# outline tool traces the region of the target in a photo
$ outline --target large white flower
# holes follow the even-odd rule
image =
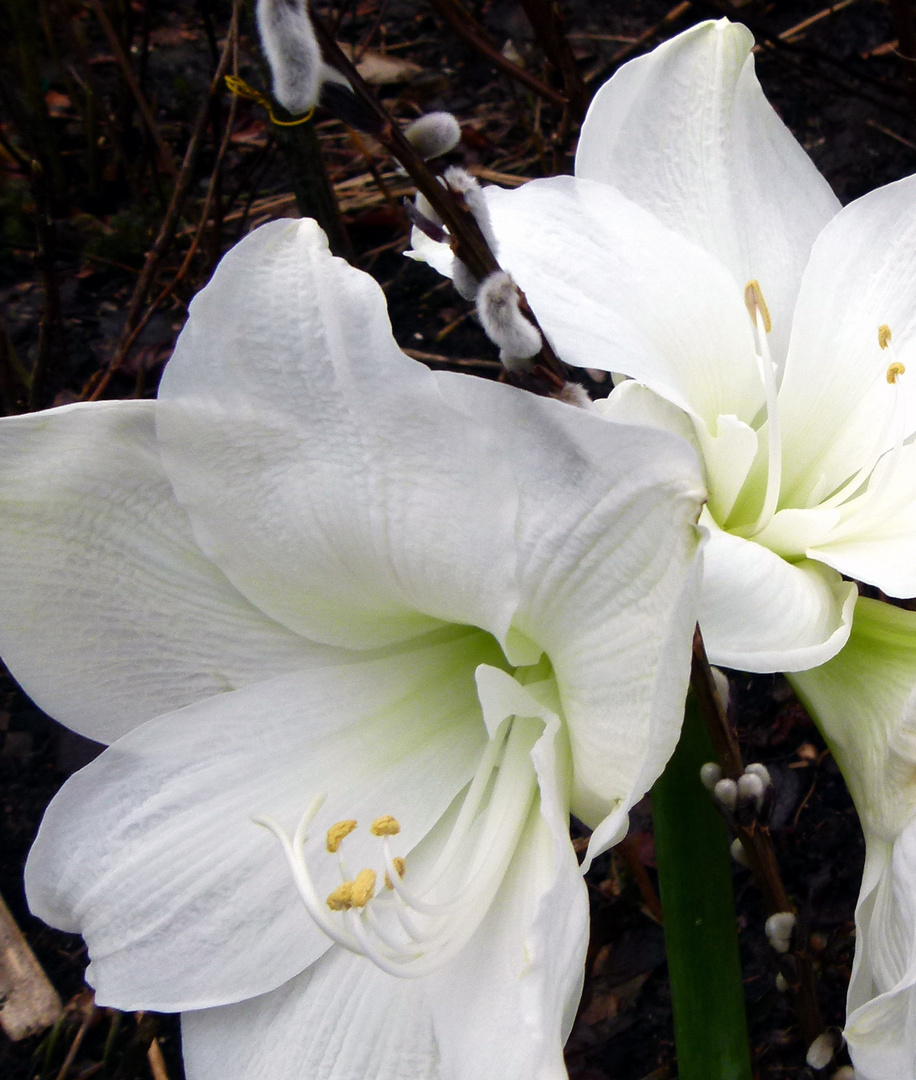
[[[534,181],[515,191],[486,188],[501,263],[520,284],[558,354],[571,364],[630,375],[602,407],[606,415],[665,426],[693,439],[704,460],[710,493],[701,624],[710,655],[717,663],[751,671],[803,670],[834,656],[848,636],[856,590],[841,574],[874,584],[892,596],[916,595],[916,313],[916,177],[880,189],[841,210],[829,187],[765,99],[754,74],[751,34],[724,20],[701,24],[624,67],[597,93],[585,121],[576,162],[576,176]],[[445,247],[418,238],[418,252],[446,272]]]
[[[916,613],[864,598],[859,602],[849,643],[837,657],[817,669],[792,676],[793,685],[821,727],[849,785],[866,838],[866,862],[856,915],[857,947],[848,997],[846,1032],[858,1080],[886,1080],[916,1076]]]
[[[393,342],[381,292],[371,279],[331,256],[318,226],[308,221],[264,226],[231,251],[197,300],[155,401],[81,405],[0,421],[0,653],[36,703],[68,725],[111,746],[66,784],[48,810],[26,871],[30,904],[45,921],[86,936],[98,1001],[118,1007],[184,1011],[184,1052],[192,1080],[561,1078],[562,1047],[579,999],[588,919],[586,895],[567,832],[570,809],[594,828],[591,855],[611,843],[673,749],[680,726],[699,573],[697,516],[705,492],[693,450],[671,434],[623,425],[498,384],[426,370],[404,356]],[[254,817],[276,823],[284,848]]]

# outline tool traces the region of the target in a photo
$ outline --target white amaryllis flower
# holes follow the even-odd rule
[[[591,855],[617,838],[629,808],[658,776],[679,735],[699,572],[697,519],[704,492],[694,451],[671,434],[619,424],[497,384],[425,369],[401,354],[392,337],[380,288],[331,254],[315,223],[306,221],[265,225],[230,252],[193,306],[156,401],[79,405],[0,421],[0,653],[24,687],[52,716],[111,747],[65,785],[48,810],[26,870],[30,906],[49,923],[86,936],[98,1002],[128,1009],[181,1010],[187,1074],[194,1080],[557,1079],[581,984],[588,918],[586,893],[567,832],[570,809],[594,828]]]
[[[846,1033],[858,1080],[886,1080],[916,1076],[916,613],[867,599],[859,600],[849,642],[837,657],[815,670],[790,676],[794,687],[820,725],[850,787],[866,839],[866,864],[856,913],[857,945],[849,991]]]
[[[829,187],[765,99],[754,74],[751,34],[724,20],[701,24],[626,65],[598,92],[586,117],[576,161],[576,176],[534,181],[515,191],[486,188],[501,263],[522,288],[555,350],[567,363],[630,375],[602,407],[608,416],[658,424],[691,437],[703,457],[710,493],[701,623],[710,657],[717,663],[750,671],[803,670],[835,655],[848,636],[857,591],[841,574],[871,583],[893,597],[916,595],[916,266],[916,177],[879,189],[841,210]],[[417,252],[448,273],[448,249],[416,235]]]

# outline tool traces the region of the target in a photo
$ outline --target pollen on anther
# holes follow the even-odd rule
[[[376,872],[368,868],[361,871],[350,884],[350,903],[355,907],[363,907],[373,898],[376,882]]]
[[[752,320],[756,325],[756,318],[758,310],[762,318],[765,332],[770,334],[772,327],[772,321],[758,281],[753,279],[745,286],[745,304]]]
[[[376,819],[370,827],[370,832],[374,835],[380,837],[397,835],[400,831],[400,825],[396,818],[391,815],[385,815]]]
[[[337,822],[328,829],[326,836],[326,850],[330,853],[336,853],[338,850],[344,838],[357,828],[357,824],[356,820],[350,819]]]
[[[404,859],[400,857],[395,857],[393,860],[394,867],[399,877],[403,878],[406,871],[406,863]],[[386,873],[384,879],[386,888],[392,890],[394,886],[388,873]]]
[[[905,365],[899,361],[895,361],[888,366],[886,374],[886,379],[889,384],[895,384],[899,376],[904,374],[906,370]]]
[[[353,906],[354,902],[353,897],[353,882],[344,882],[333,891],[327,898],[326,902],[328,907],[333,911],[341,911],[346,910]]]
[[[882,350],[886,349],[890,343],[892,338],[892,333],[890,327],[886,324],[882,324],[878,329],[878,341],[879,345]]]

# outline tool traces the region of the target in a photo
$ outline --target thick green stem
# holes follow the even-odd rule
[[[699,778],[700,767],[715,756],[699,707],[692,693],[688,699],[682,735],[671,761],[652,791],[655,842],[673,1008],[679,1080],[751,1080],[751,1070],[732,883],[732,870],[727,829]]]

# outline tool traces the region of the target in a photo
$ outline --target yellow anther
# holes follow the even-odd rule
[[[336,853],[338,850],[344,838],[357,828],[357,824],[356,820],[351,819],[337,822],[328,829],[326,836],[326,848],[329,853]]]
[[[772,326],[771,318],[758,281],[753,278],[745,287],[745,303],[752,322],[757,323],[757,312],[761,315],[766,333],[770,333]]]
[[[376,872],[368,868],[361,871],[350,884],[349,902],[355,907],[363,907],[373,898],[376,882]]]
[[[404,859],[400,857],[395,857],[393,860],[394,867],[399,877],[403,878],[406,871],[406,863]],[[394,886],[388,873],[385,873],[385,885],[387,889],[391,890]]]
[[[888,366],[886,374],[886,379],[889,384],[895,384],[899,376],[905,373],[905,365],[899,361],[895,361]]]
[[[341,911],[346,910],[354,905],[353,892],[353,882],[344,882],[333,891],[328,897],[326,901],[328,907],[333,911]]]
[[[886,324],[882,324],[878,329],[878,339],[879,345],[882,350],[886,349],[891,341],[892,337],[892,333],[890,327]]]
[[[400,826],[398,821],[392,815],[385,815],[376,819],[370,827],[370,832],[377,837],[397,835],[400,831]]]

